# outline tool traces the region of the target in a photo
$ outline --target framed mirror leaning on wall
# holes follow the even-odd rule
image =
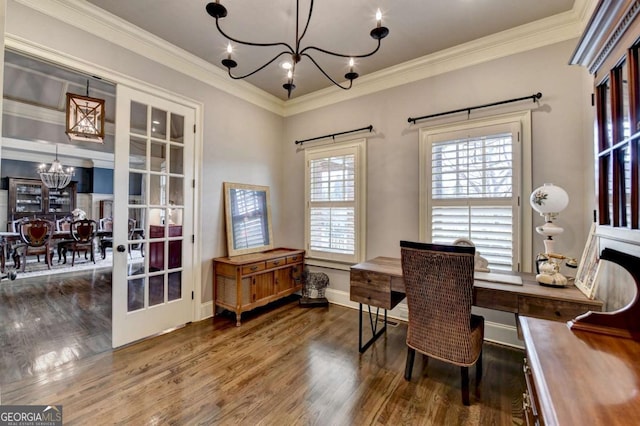
[[[233,256],[259,252],[273,249],[273,243],[269,186],[264,186],[236,183],[224,182],[224,194],[228,256]]]

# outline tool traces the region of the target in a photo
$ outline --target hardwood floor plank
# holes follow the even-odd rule
[[[222,315],[113,351],[104,349],[106,333],[93,336],[91,332],[107,328],[106,312],[97,305],[100,299],[72,279],[61,283],[48,283],[39,300],[37,288],[0,288],[0,295],[12,312],[2,311],[0,337],[14,339],[0,358],[2,369],[0,395],[2,404],[63,404],[64,424],[167,424],[362,425],[366,424],[405,425],[522,425],[521,396],[524,385],[522,370],[523,351],[485,343],[483,379],[479,386],[479,398],[472,393],[471,406],[465,407],[461,402],[459,368],[432,359],[426,369],[422,357],[417,357],[411,382],[404,379],[406,325],[402,323],[392,328],[362,355],[357,350],[358,311],[334,305],[325,308],[303,309],[292,299],[243,315],[242,327],[235,327],[235,316]],[[60,324],[60,316],[78,325]],[[49,334],[58,340],[44,342]],[[87,278],[87,288],[97,284]],[[26,301],[16,295],[26,292]],[[30,325],[31,321],[40,322],[39,326]],[[472,374],[471,389],[476,385]]]

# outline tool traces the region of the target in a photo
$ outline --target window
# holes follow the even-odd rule
[[[531,213],[529,207],[520,212],[521,193],[530,193],[530,177],[530,164],[523,168],[521,155],[526,151],[526,158],[530,158],[530,125],[530,113],[526,112],[454,124],[422,129],[420,151],[421,164],[420,215],[420,235],[422,240],[437,243],[450,244],[458,238],[467,238],[473,241],[479,253],[487,259],[492,270],[520,270],[521,253],[530,258],[530,236],[520,236],[521,222],[531,223]]]
[[[305,233],[307,256],[313,265],[313,259],[349,263],[356,263],[364,260],[365,234],[365,196],[366,152],[365,139],[328,147],[307,148],[305,152],[306,174],[305,172],[306,202],[306,214]]]
[[[596,148],[598,153],[597,168],[598,190],[598,224],[637,229],[640,225],[638,190],[638,166],[639,126],[637,118],[639,106],[638,95],[640,88],[640,80],[637,75],[640,46],[636,45],[626,53],[630,60],[623,59],[610,71],[596,88],[597,110],[597,143]]]

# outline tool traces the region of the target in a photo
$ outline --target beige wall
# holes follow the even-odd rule
[[[292,141],[373,124],[375,132],[368,140],[367,246],[366,257],[385,256],[400,257],[399,243],[401,239],[415,240],[419,238],[418,198],[419,176],[418,152],[419,146],[419,127],[446,121],[425,121],[409,126],[407,118],[524,96],[542,91],[543,96],[538,107],[529,101],[472,112],[472,118],[503,112],[532,108],[532,135],[533,187],[549,182],[565,187],[570,196],[570,204],[557,221],[566,231],[556,240],[559,251],[579,258],[586,239],[593,208],[592,111],[589,94],[591,78],[584,68],[566,65],[577,41],[569,41],[499,59],[313,111],[285,118],[285,168],[282,185],[283,220],[289,224],[285,240],[279,242],[288,246],[301,247],[304,242],[304,174],[303,153],[297,151]],[[331,289],[335,292],[348,292],[348,272],[331,271]],[[523,231],[533,233],[533,253],[543,251],[542,238],[529,229]],[[467,119],[464,113],[446,118],[451,121]],[[533,224],[537,226],[543,224],[541,216],[534,215]],[[529,209],[527,193],[524,208]]]
[[[196,176],[200,183],[201,193],[199,204],[202,226],[194,232],[200,239],[202,251],[202,286],[203,302],[211,301],[212,275],[211,258],[226,255],[222,189],[222,182],[230,181],[272,186],[272,197],[280,197],[279,187],[282,173],[280,153],[282,149],[283,118],[145,58],[139,54],[119,47],[103,39],[91,35],[10,0],[7,10],[7,32],[52,50],[64,53],[134,79],[140,80],[191,99],[203,104],[203,153],[196,160],[202,163],[202,176]],[[274,229],[277,242],[281,224],[279,203],[274,203]],[[78,40],[82,40],[82,49],[75,48]]]
[[[542,92],[543,96],[538,107],[528,101],[472,112],[472,117],[532,107],[532,135],[533,187],[549,182],[565,187],[570,196],[570,204],[557,220],[565,230],[556,243],[561,252],[579,257],[586,238],[593,207],[592,137],[586,132],[593,127],[583,121],[590,119],[589,97],[584,84],[590,84],[591,78],[583,68],[566,65],[575,44],[575,40],[496,60],[317,110],[289,117],[285,121],[285,162],[288,166],[284,173],[283,190],[285,207],[284,220],[291,225],[285,244],[299,246],[303,245],[303,199],[304,195],[303,152],[297,152],[294,140],[373,124],[375,131],[368,140],[368,192],[367,217],[368,225],[367,258],[382,255],[399,256],[399,239],[418,239],[418,127],[443,121],[424,121],[409,126],[406,118]],[[541,237],[534,234],[534,253],[543,250]],[[467,119],[463,112],[446,120],[450,121]],[[534,215],[534,226],[542,224],[542,218]]]
[[[285,119],[122,48],[11,1],[7,11],[7,32],[35,43],[182,95],[202,104],[204,118],[202,163],[200,210],[202,225],[196,231],[202,246],[202,283],[203,303],[211,300],[212,258],[226,253],[225,245],[222,182],[227,181],[267,185],[271,186],[275,243],[281,246],[302,247],[304,239],[304,196],[303,155],[293,141],[372,124],[375,129],[368,142],[367,256],[399,256],[399,239],[418,239],[418,130],[420,126],[465,119],[465,114],[409,126],[406,118],[543,92],[540,106],[526,102],[472,112],[473,118],[532,107],[533,186],[552,181],[569,191],[570,204],[557,221],[566,231],[558,240],[558,248],[566,254],[579,257],[586,239],[593,208],[593,111],[589,99],[592,81],[585,69],[567,65],[577,40],[565,42],[492,61],[297,115]],[[331,290],[348,296],[348,274],[342,271],[329,271],[331,278]],[[541,238],[530,229],[525,231],[533,234],[534,252],[542,251]],[[512,322],[511,316],[495,313],[494,321]],[[77,39],[83,39],[83,50],[73,48]],[[540,217],[534,216],[534,226],[543,223]]]

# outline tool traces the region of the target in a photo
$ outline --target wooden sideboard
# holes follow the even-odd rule
[[[222,257],[213,259],[213,286],[215,306],[229,310],[236,313],[236,325],[240,326],[242,313],[267,304],[301,290],[302,286],[301,280],[304,258],[304,249],[277,248],[263,252],[229,257]]]
[[[528,389],[522,397],[527,424],[552,425],[620,425],[637,424],[640,414],[640,342],[593,332],[572,330],[564,323],[520,316],[519,320],[525,341],[526,355],[524,369]]]

